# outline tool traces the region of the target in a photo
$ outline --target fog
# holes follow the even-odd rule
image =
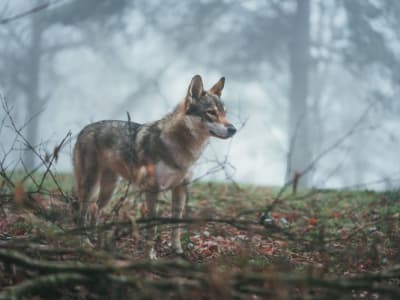
[[[399,27],[400,5],[397,1],[331,0],[291,0],[241,1],[237,0],[167,1],[81,0],[47,1],[0,1],[0,92],[12,109],[11,114],[27,139],[41,153],[52,152],[54,148],[70,131],[72,135],[63,149],[55,167],[57,171],[72,171],[71,155],[75,137],[87,123],[107,119],[127,119],[128,111],[133,121],[141,123],[158,119],[173,109],[184,97],[193,74],[201,74],[206,88],[210,88],[222,75],[227,78],[222,98],[228,109],[228,119],[240,129],[231,140],[210,139],[210,144],[194,168],[195,178],[265,185],[281,185],[301,173],[301,185],[310,187],[388,189],[398,188],[400,177],[399,151],[400,147],[399,90],[400,68],[400,42]],[[3,107],[0,117],[3,121],[0,132],[2,155],[7,158],[2,164],[9,169],[24,167],[31,169],[42,164],[26,148],[23,142],[14,143],[15,131],[11,128]]]

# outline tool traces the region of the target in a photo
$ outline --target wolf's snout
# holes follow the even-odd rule
[[[232,124],[228,124],[227,127],[228,132],[229,136],[233,136],[236,132],[237,130]]]

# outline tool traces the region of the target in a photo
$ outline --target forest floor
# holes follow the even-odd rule
[[[0,188],[0,299],[162,299],[400,299],[400,192],[309,190],[279,193],[279,188],[216,183],[196,183],[191,186],[190,198],[185,216],[182,222],[182,243],[185,253],[182,258],[172,254],[170,242],[171,229],[178,221],[170,218],[170,200],[165,194],[160,201],[160,219],[146,220],[146,209],[137,193],[129,192],[122,183],[110,204],[102,214],[97,227],[83,228],[77,224],[76,202],[71,194],[71,175],[60,175],[51,183],[27,180],[22,184],[14,183],[12,191],[4,181]],[[157,223],[159,234],[156,245],[158,260],[152,261],[148,259],[144,229]]]

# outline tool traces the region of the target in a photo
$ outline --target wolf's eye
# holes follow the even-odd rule
[[[210,110],[206,112],[207,115],[215,117],[217,116],[217,112],[214,110]]]
[[[217,112],[214,110],[209,110],[205,112],[205,116],[204,116],[206,120],[212,122],[213,120],[214,122],[217,117]]]

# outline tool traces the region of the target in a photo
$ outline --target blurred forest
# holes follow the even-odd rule
[[[396,0],[138,0],[0,0],[0,299],[271,299],[275,300],[308,299],[400,299],[400,207],[398,150],[400,146],[399,92],[400,82],[400,2]],[[222,97],[228,109],[228,118],[238,129],[237,135],[226,141],[212,140],[197,164],[183,218],[171,218],[170,196],[161,192],[159,214],[152,219],[141,199],[143,193],[122,180],[108,205],[99,214],[95,224],[82,224],[75,195],[72,190],[71,153],[78,132],[88,123],[104,119],[131,119],[140,123],[159,119],[174,108],[184,97],[191,78],[201,73],[207,88],[223,75],[227,79]],[[172,251],[170,230],[181,226],[183,254]],[[158,226],[157,240],[151,242],[159,259],[150,261],[146,233]]]
[[[74,137],[86,123],[101,119],[124,119],[128,110],[138,122],[154,120],[173,108],[182,98],[192,75],[201,73],[208,83],[223,75],[228,83],[224,96],[233,122],[244,128],[229,146],[216,143],[205,164],[213,161],[216,154],[220,161],[228,152],[232,167],[215,175],[211,179],[231,178],[252,183],[278,185],[299,175],[299,185],[322,187],[351,187],[359,184],[369,188],[392,188],[398,185],[400,166],[395,162],[399,145],[398,129],[399,41],[399,20],[400,4],[396,1],[331,0],[199,1],[145,1],[105,0],[11,1],[1,0],[0,52],[0,84],[3,95],[11,106],[18,124],[30,123],[24,127],[28,141],[43,152],[48,151],[71,129]],[[10,163],[23,164],[29,170],[38,165],[28,148],[21,160],[13,155]],[[59,163],[60,170],[70,170],[70,151],[66,150]],[[3,152],[13,145],[9,142],[11,134],[2,127]]]

